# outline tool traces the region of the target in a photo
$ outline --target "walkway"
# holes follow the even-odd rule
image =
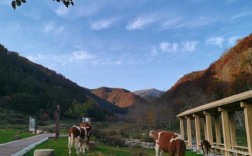
[[[3,144],[0,145],[0,156],[21,156],[25,154],[26,153],[37,145],[47,140],[49,136],[50,137],[53,137],[54,135],[54,133],[49,133],[45,134],[38,135],[31,137],[15,141]]]

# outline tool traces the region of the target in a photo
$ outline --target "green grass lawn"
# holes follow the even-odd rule
[[[96,142],[96,146],[95,150],[91,151],[89,151],[84,155],[87,156],[155,156],[155,151],[153,150],[148,150],[140,148],[126,148],[114,147],[106,145],[102,143]],[[27,153],[25,156],[33,156],[34,150],[37,149],[55,149],[55,152],[56,156],[66,156],[68,155],[67,138],[61,138],[56,141],[52,139],[50,139],[46,142],[39,145],[34,149]],[[186,152],[186,156],[201,156],[197,154],[189,151],[188,151]],[[74,147],[72,150],[72,156],[76,156]],[[168,156],[168,154],[164,154],[164,156]]]
[[[14,129],[1,129],[0,132],[0,144],[12,141],[14,141],[15,136],[20,136],[21,140],[22,138],[26,138],[32,136],[34,135],[31,132],[18,130]]]

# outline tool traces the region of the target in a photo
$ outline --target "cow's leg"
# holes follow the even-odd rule
[[[69,156],[71,153],[72,143],[72,139],[70,135],[68,138],[68,144],[69,152]]]
[[[84,140],[82,143],[82,153],[85,153],[87,148],[86,142]]]
[[[161,150],[160,148],[159,156],[162,156],[163,152],[162,148]]]
[[[83,143],[80,139],[79,147],[81,147],[79,149],[80,153],[83,153]]]
[[[207,153],[206,152],[206,147],[207,146],[203,145],[202,150],[203,150],[203,154]]]
[[[156,156],[159,156],[159,152],[160,148],[159,150],[159,145],[157,144],[156,143],[155,148]]]
[[[69,137],[68,135],[68,144],[69,152],[69,156],[71,154],[71,150],[73,146],[74,142],[74,138],[72,133]]]
[[[175,156],[175,152],[168,152],[168,155],[171,156]]]
[[[87,145],[85,141],[83,144],[83,153],[85,153],[87,149]]]
[[[76,153],[77,155],[81,152],[79,150],[80,148],[80,137],[79,136],[75,138],[75,145]]]

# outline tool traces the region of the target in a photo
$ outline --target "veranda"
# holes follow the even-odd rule
[[[186,141],[188,147],[196,146],[199,151],[200,147],[201,140],[205,139],[209,141],[212,146],[212,149],[216,152],[222,153],[225,156],[237,155],[238,156],[244,155],[245,156],[252,156],[252,90],[243,93],[234,95],[223,99],[200,106],[186,111],[179,114],[177,116],[180,121],[180,132],[182,136]],[[236,123],[234,119],[235,112],[239,111],[244,114],[244,122],[246,134],[247,146],[239,146],[237,143],[237,136]],[[193,134],[195,139],[195,143],[192,142]],[[186,128],[186,133],[184,132]]]

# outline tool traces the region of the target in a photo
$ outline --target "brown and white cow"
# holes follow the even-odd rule
[[[211,149],[211,145],[207,140],[203,140],[201,143],[201,147],[204,155],[206,153],[207,155],[210,149]]]
[[[80,127],[83,131],[84,129],[85,134],[85,138],[84,136],[83,139],[81,142],[81,150],[83,153],[87,150],[89,150],[89,143],[91,135],[91,131],[92,127],[90,123],[85,122],[81,122],[80,125]]]
[[[77,155],[81,153],[85,153],[85,149],[88,147],[87,142],[88,144],[88,140],[89,128],[85,127],[72,126],[69,130],[68,135],[68,141],[69,155],[71,154],[71,150],[74,144],[76,151],[76,153]]]
[[[153,138],[155,145],[156,156],[162,156],[162,153],[165,152],[169,154],[169,156],[175,156],[175,154],[178,156],[184,156],[185,154],[186,146],[184,141],[179,134],[173,133],[174,132],[162,131],[150,131],[149,135]]]
[[[68,141],[69,155],[71,154],[71,150],[74,144],[76,151],[77,156],[80,152],[80,146],[81,132],[81,128],[77,126],[73,126],[69,129],[68,134]]]

